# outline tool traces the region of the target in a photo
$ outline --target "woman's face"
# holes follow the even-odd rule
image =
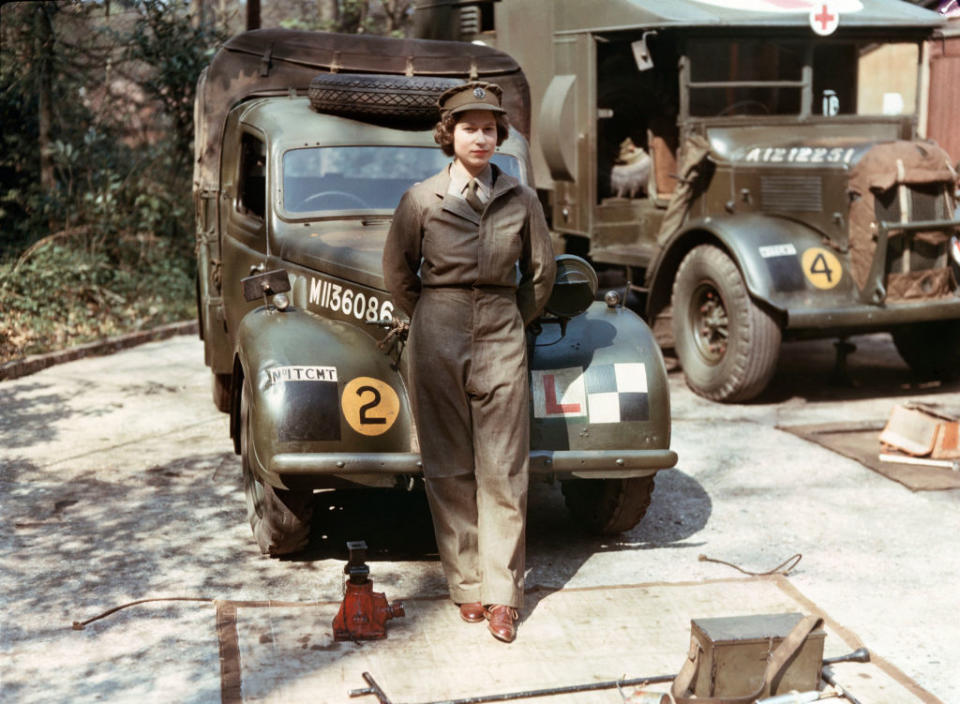
[[[497,127],[493,112],[486,110],[470,110],[460,115],[453,132],[453,144],[455,157],[471,174],[475,176],[482,172],[494,154],[497,143]]]

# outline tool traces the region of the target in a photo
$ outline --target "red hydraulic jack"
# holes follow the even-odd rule
[[[349,576],[345,586],[344,599],[333,622],[334,640],[338,641],[351,640],[372,640],[386,637],[386,620],[405,616],[403,603],[399,601],[391,605],[387,601],[383,593],[373,592],[373,583],[368,579],[369,567],[365,564],[367,549],[366,541],[347,541],[349,557],[343,572]]]

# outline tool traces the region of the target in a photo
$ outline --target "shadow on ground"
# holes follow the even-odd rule
[[[0,417],[0,447],[11,449],[35,446],[54,440],[58,434],[56,422],[78,416],[97,416],[106,414],[110,409],[93,407],[80,410],[71,407],[69,403],[72,399],[88,391],[93,386],[92,382],[77,381],[72,395],[51,392],[56,386],[50,383],[35,381],[0,386],[0,408],[4,409]]]
[[[298,561],[313,561],[326,559],[347,560],[346,542],[362,540],[368,544],[368,561],[390,561],[437,560],[437,552],[429,510],[425,494],[422,490],[351,489],[326,492],[318,494],[308,549],[288,559]]]
[[[907,367],[898,354],[889,335],[884,334],[851,337],[847,342],[855,347],[847,353],[844,364],[837,364],[837,340],[819,340],[788,342],[782,345],[776,373],[764,393],[752,402],[756,404],[778,404],[793,398],[802,398],[808,401],[853,401],[881,397],[918,397],[931,396],[960,389],[960,380],[921,379]]]

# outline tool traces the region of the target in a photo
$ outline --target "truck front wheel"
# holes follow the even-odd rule
[[[593,534],[610,535],[621,533],[631,529],[641,521],[650,505],[654,484],[654,475],[642,477],[623,479],[574,479],[562,481],[562,492],[567,506],[573,516]]]
[[[232,391],[232,374],[222,374],[214,372],[212,375],[212,394],[215,407],[220,411],[226,413],[230,412],[231,397]]]
[[[761,394],[775,371],[781,340],[780,327],[771,315],[752,300],[737,266],[725,252],[713,245],[699,245],[689,252],[679,266],[673,286],[673,329],[676,351],[688,385],[697,394],[712,400],[728,402],[749,400]]]
[[[241,397],[241,460],[248,519],[262,553],[276,556],[293,553],[305,548],[308,542],[314,503],[313,493],[309,491],[294,491],[277,489],[260,481],[254,473],[250,457],[251,448],[250,441],[251,421],[246,384]]]
[[[894,330],[892,335],[895,346],[901,357],[918,377],[925,379],[936,379],[951,380],[960,374],[960,319],[951,321],[936,321],[917,324]]]

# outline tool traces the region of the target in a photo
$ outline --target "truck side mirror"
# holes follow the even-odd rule
[[[287,272],[283,269],[278,269],[249,276],[241,280],[243,294],[246,301],[252,301],[272,295],[289,291],[291,287]]]

